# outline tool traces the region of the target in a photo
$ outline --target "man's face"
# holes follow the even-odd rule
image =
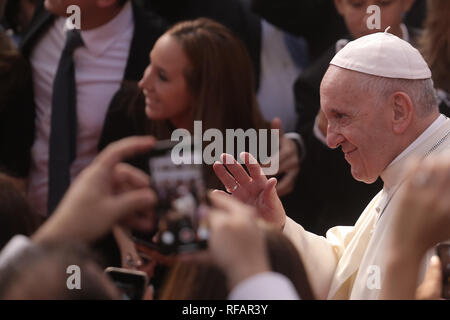
[[[339,68],[334,66],[330,66],[321,84],[321,107],[328,121],[327,136],[327,143],[330,148],[336,148],[340,146],[345,155],[345,159],[351,166],[351,174],[357,180],[372,184],[391,161],[389,146],[392,137],[389,122],[389,115],[388,108],[382,105],[377,105],[374,97],[358,88],[357,78],[360,76],[355,72]]]
[[[412,0],[335,0],[335,4],[337,9],[344,19],[347,27],[349,31],[355,39],[372,33],[383,31],[389,26],[394,30],[399,30],[399,27],[402,22],[403,14],[409,10],[413,2]],[[380,7],[380,14],[381,30],[373,29],[369,29],[367,26],[367,19],[373,14],[365,12],[370,5],[376,5]]]

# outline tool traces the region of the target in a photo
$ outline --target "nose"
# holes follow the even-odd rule
[[[151,73],[151,66],[149,65],[146,69],[142,78],[139,82],[138,85],[141,90],[145,88],[146,89],[148,90],[151,85],[150,77]]]
[[[329,124],[327,128],[327,135],[326,140],[327,138],[327,144],[330,148],[334,149],[339,147],[345,140],[344,136],[337,131],[339,130],[337,130]]]

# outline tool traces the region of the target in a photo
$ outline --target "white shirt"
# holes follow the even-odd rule
[[[295,108],[295,100],[292,88],[296,79],[301,71],[296,65],[292,59],[284,40],[284,33],[266,21],[262,19],[262,37],[260,83],[259,89],[257,95],[258,102],[262,113],[265,119],[269,121],[276,117],[280,118],[284,132],[290,132],[295,130],[297,115]]]
[[[78,175],[93,159],[96,155],[98,142],[102,131],[104,119],[112,98],[119,89],[124,76],[134,29],[134,22],[131,4],[129,1],[117,16],[107,23],[97,28],[81,32],[84,45],[74,50],[75,73],[77,93],[77,156],[70,169],[72,179]],[[61,54],[64,47],[66,38],[65,29],[65,18],[60,17],[55,20],[53,24],[36,45],[31,54],[31,59],[36,108],[36,119],[35,140],[32,149],[32,163],[28,195],[31,203],[41,215],[46,215],[47,209],[49,145],[50,133],[53,84]]]
[[[21,235],[16,235],[10,240],[0,252],[0,269],[8,265],[8,263],[12,261],[19,255],[27,248],[33,245],[30,239],[25,236]]]
[[[244,280],[235,287],[230,293],[228,299],[231,300],[299,300],[300,298],[298,295],[296,290],[290,280],[283,275],[273,272],[264,272],[250,277]]]

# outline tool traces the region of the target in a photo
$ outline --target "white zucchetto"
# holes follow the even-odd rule
[[[330,64],[343,68],[363,73],[382,77],[402,79],[426,79],[431,78],[431,72],[420,52],[407,42],[394,35],[387,32],[389,28],[384,32],[380,32],[361,37],[349,43],[335,55]]]

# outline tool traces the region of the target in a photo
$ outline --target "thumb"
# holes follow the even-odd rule
[[[275,186],[276,186],[278,181],[277,180],[276,178],[270,178],[268,181],[266,186],[263,191],[262,199],[266,204],[271,202],[273,196],[276,195],[276,191]]]
[[[280,136],[284,135],[283,134],[282,126],[282,122],[280,118],[276,117],[271,121],[271,129],[277,130],[276,129],[280,130]]]
[[[440,260],[437,256],[433,256],[430,261],[430,264],[426,273],[423,281],[421,285],[417,288],[416,295],[417,300],[431,300],[440,299],[442,291],[442,281],[441,264]]]
[[[436,284],[441,283],[442,278],[441,265],[440,259],[437,256],[433,256],[430,260],[430,264],[425,276],[424,281],[431,282]]]

